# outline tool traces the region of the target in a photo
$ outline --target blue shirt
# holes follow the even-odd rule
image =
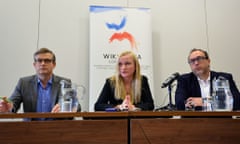
[[[41,82],[39,78],[38,81],[38,92],[37,107],[37,112],[51,112],[53,104],[52,106],[52,102],[51,96],[52,82],[52,77],[48,82],[46,87],[44,88],[42,83]],[[41,120],[47,120],[43,118],[42,118]]]

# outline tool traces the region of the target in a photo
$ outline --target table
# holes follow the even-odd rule
[[[185,143],[183,144],[192,143],[201,143],[212,144],[216,143],[221,144],[232,144],[239,143],[240,125],[240,120],[238,119],[226,118],[233,116],[239,116],[240,112],[193,112],[173,111],[151,112],[143,111],[141,112],[92,112],[70,113],[34,113],[12,114],[0,114],[0,118],[30,118],[50,117],[55,118],[80,117],[84,120],[69,120],[47,121],[33,121],[29,122],[17,121],[8,121],[0,122],[0,137],[1,143],[8,144],[6,143],[17,144],[21,143],[28,144],[32,143],[39,144],[49,143],[68,144],[79,144],[77,143],[86,144],[104,144],[108,143],[115,144],[124,144],[128,143],[137,144],[156,144]],[[174,116],[182,116],[186,118],[177,119],[171,118]]]

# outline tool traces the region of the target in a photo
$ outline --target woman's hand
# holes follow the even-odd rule
[[[126,95],[126,96],[121,105],[117,106],[117,108],[120,108],[118,109],[125,111],[123,110],[128,111],[134,111],[136,109],[134,105],[132,103],[130,97],[130,95]]]

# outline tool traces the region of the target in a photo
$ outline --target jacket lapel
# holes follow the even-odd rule
[[[33,89],[29,90],[31,91],[32,99],[32,108],[33,112],[36,112],[37,103],[38,95],[38,79],[36,75],[34,78],[33,76],[32,82],[31,82],[33,86]]]
[[[54,106],[58,101],[58,94],[59,96],[61,91],[60,90],[60,86],[59,79],[55,76],[53,74],[52,88],[52,93],[51,91],[52,95],[52,98],[51,96],[52,100],[52,106]]]

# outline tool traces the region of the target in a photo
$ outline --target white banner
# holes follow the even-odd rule
[[[146,8],[132,8],[116,7],[94,6],[90,6],[90,55],[89,92],[89,111],[94,111],[94,105],[104,85],[106,78],[112,76],[115,72],[116,62],[120,53],[127,50],[132,50],[138,56],[141,66],[141,73],[147,76],[149,80],[150,87],[153,95],[153,79],[152,56],[152,44],[151,21],[151,14],[150,9]]]

